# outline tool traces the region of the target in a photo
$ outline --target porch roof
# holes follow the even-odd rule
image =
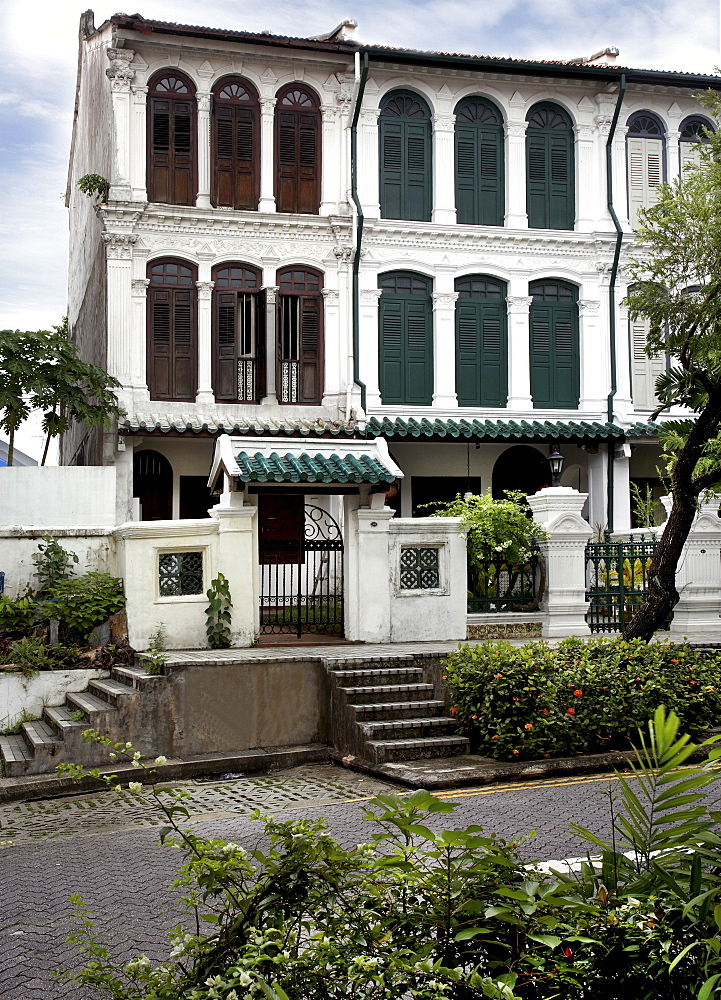
[[[209,482],[210,489],[214,489],[222,472],[237,482],[250,483],[383,484],[390,484],[404,475],[389,455],[385,440],[335,442],[326,440],[289,439],[267,438],[258,440],[222,435],[217,442]]]
[[[386,438],[453,438],[478,440],[509,439],[537,440],[562,439],[587,439],[603,440],[611,438],[654,436],[658,434],[661,425],[654,423],[635,423],[625,427],[614,423],[591,421],[551,421],[455,419],[444,419],[386,418],[380,419],[373,417],[368,422],[368,433]]]

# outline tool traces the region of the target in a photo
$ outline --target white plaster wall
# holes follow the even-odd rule
[[[36,563],[34,557],[39,551],[38,547],[43,535],[52,535],[67,551],[75,553],[80,561],[71,568],[74,575],[80,575],[91,570],[116,575],[115,543],[111,527],[75,529],[49,525],[43,528],[31,529],[0,527],[0,571],[5,573],[5,594],[13,600],[23,596],[29,590],[36,590],[40,584],[35,575]]]
[[[110,676],[108,671],[97,669],[74,669],[64,670],[43,671],[26,678],[20,672],[0,671],[0,731],[13,727],[22,717],[23,713],[34,718],[41,717],[44,706],[57,706],[63,704],[67,693],[84,691],[91,679]]]
[[[2,469],[0,480],[0,525],[77,527],[81,526],[114,525],[116,513],[116,475],[114,466],[98,467],[61,466],[57,467],[14,467]]]
[[[466,639],[467,625],[466,532],[459,531],[460,519],[417,518],[392,520],[389,525],[389,571],[391,583],[390,618],[390,642],[452,641]],[[440,585],[436,591],[403,590],[400,585],[400,556],[403,547],[437,547],[439,551]]]

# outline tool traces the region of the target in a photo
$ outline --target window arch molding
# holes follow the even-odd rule
[[[662,119],[654,112],[644,109],[639,109],[630,114],[627,120],[626,150],[627,162],[627,184],[629,221],[632,229],[637,228],[639,209],[650,207],[657,202],[659,185],[666,179],[665,151],[666,147],[665,134],[666,126]]]
[[[507,283],[496,276],[473,273],[455,279],[454,289],[458,295],[455,310],[456,361],[456,388],[459,406],[504,407],[507,402],[508,361],[507,310]]]
[[[572,230],[575,222],[575,147],[572,117],[565,107],[553,101],[544,100],[534,104],[527,110],[526,153],[527,206],[529,228]]]
[[[197,384],[197,266],[181,258],[165,256],[148,261],[147,266],[148,289],[147,300],[147,368],[150,399],[195,402]]]
[[[197,190],[197,108],[195,83],[187,74],[173,67],[157,70],[148,80],[147,109],[147,161],[146,165],[148,198],[151,202],[179,205],[195,205]]]
[[[496,103],[479,95],[468,95],[457,102],[454,111],[455,179],[457,223],[464,224],[503,226],[505,211],[505,172],[504,153],[505,141],[503,113]]]
[[[531,393],[534,408],[552,408],[575,409],[579,406],[580,384],[580,351],[578,302],[580,286],[559,278],[545,277],[529,282],[529,295],[532,299],[529,318],[530,344]]]
[[[212,352],[213,388],[216,401],[250,403],[258,403],[265,392],[265,294],[262,288],[262,269],[244,261],[228,260],[216,263],[211,269],[211,278],[214,284],[212,296]]]
[[[258,90],[251,81],[240,75],[225,75],[214,83],[212,90],[211,133],[211,202],[215,207],[226,207],[238,210],[257,210],[260,193],[260,108]]]
[[[679,165],[682,172],[689,164],[700,165],[702,161],[701,156],[700,144],[710,141],[705,131],[716,132],[712,122],[702,115],[694,114],[684,118],[679,127]]]
[[[277,317],[278,399],[282,403],[321,404],[324,386],[324,303],[323,299],[324,275],[317,267],[295,263],[278,268],[276,275],[278,291]]]
[[[406,88],[397,88],[387,92],[381,100],[378,124],[379,139],[380,204],[382,218],[412,221],[430,221],[432,210],[432,108],[420,93]]]
[[[421,273],[408,270],[387,270],[378,275],[378,286],[381,292],[379,306],[379,381],[382,404],[403,403],[411,405],[431,405],[433,390],[433,321],[432,304],[433,278]]]
[[[320,97],[315,89],[302,82],[293,81],[280,88],[276,93],[274,133],[275,180],[274,185],[277,211],[298,214],[318,214],[320,205],[322,157]]]

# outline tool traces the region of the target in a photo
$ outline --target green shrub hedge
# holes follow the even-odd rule
[[[681,643],[650,643],[593,637],[564,639],[554,648],[539,640],[516,648],[506,641],[461,646],[443,662],[453,712],[461,732],[471,738],[473,749],[485,755],[506,759],[524,759],[629,748],[630,742],[662,703],[677,714],[686,730],[693,733],[721,724],[721,653],[702,654]]]

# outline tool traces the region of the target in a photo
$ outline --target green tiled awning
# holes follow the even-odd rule
[[[508,421],[500,420],[430,419],[374,418],[369,419],[367,427],[370,434],[390,438],[448,438],[482,440],[524,439],[591,439],[602,440],[612,438],[655,436],[660,431],[660,425],[652,423],[637,423],[624,427],[613,423],[590,421]]]
[[[324,455],[319,453],[312,455],[306,452],[281,454],[277,452],[266,455],[241,451],[234,457],[240,472],[238,477],[242,482],[339,483],[393,483],[396,476],[375,459],[366,455],[338,454]]]

